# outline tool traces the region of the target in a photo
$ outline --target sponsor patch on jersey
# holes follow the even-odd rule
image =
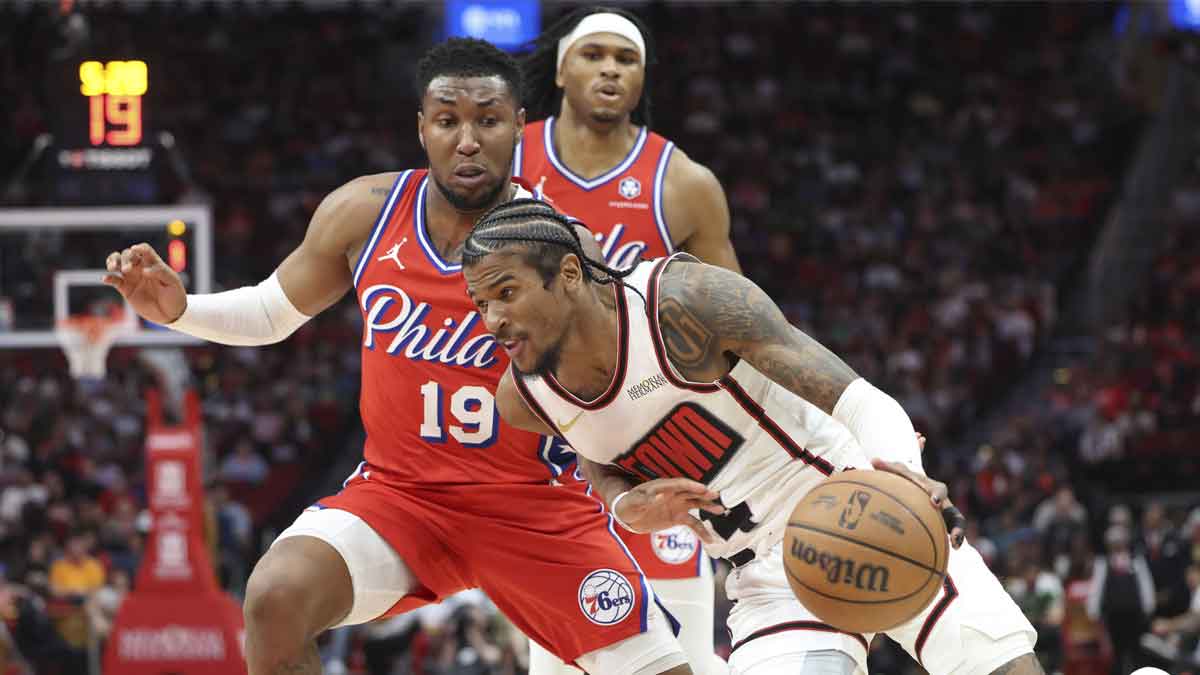
[[[619,194],[628,201],[636,198],[641,195],[642,188],[639,180],[631,176],[626,176],[619,182],[618,186]]]
[[[668,529],[652,533],[651,538],[652,548],[657,557],[665,563],[675,565],[683,564],[692,560],[696,554],[699,547],[698,536],[687,526],[679,525]]]
[[[587,575],[579,586],[578,597],[580,609],[589,620],[598,625],[611,625],[619,623],[628,617],[636,602],[633,586],[623,574],[610,569],[599,569]]]

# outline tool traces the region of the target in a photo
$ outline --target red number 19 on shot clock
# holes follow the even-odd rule
[[[148,68],[144,61],[137,60],[100,62],[95,60],[82,62],[79,67],[80,93],[88,99],[89,109],[89,139],[92,146],[132,146],[140,144],[143,130],[142,117],[142,98],[148,89]]]

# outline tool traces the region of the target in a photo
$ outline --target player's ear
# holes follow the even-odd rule
[[[560,262],[560,269],[559,273],[562,279],[564,289],[573,292],[579,288],[585,279],[579,258],[573,253],[565,254]]]
[[[555,84],[557,89],[563,89],[565,85],[564,68],[562,64],[556,69],[555,78]],[[566,59],[564,55],[564,64]]]
[[[520,143],[523,136],[523,131],[526,124],[526,109],[522,107],[516,112],[515,137],[515,143]]]
[[[423,151],[426,147],[425,140],[423,134],[423,111],[418,110],[417,120],[417,124],[418,138]]]

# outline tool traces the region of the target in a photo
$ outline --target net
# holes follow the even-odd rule
[[[71,375],[77,379],[99,380],[105,378],[107,356],[110,349],[117,339],[132,332],[133,328],[126,312],[121,307],[105,315],[83,315],[71,316],[56,322],[55,335],[67,357]]]

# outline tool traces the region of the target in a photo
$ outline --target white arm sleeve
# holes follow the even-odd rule
[[[196,295],[188,294],[185,311],[177,320],[167,325],[171,329],[213,342],[229,345],[252,346],[276,343],[286,338],[311,318],[298,310],[286,296],[275,273],[256,286],[247,286],[219,293]]]
[[[832,417],[846,426],[862,446],[869,458],[876,458],[903,463],[918,473],[925,474],[921,460],[921,452],[911,420],[897,401],[860,377],[852,382],[841,395],[832,412]]]

